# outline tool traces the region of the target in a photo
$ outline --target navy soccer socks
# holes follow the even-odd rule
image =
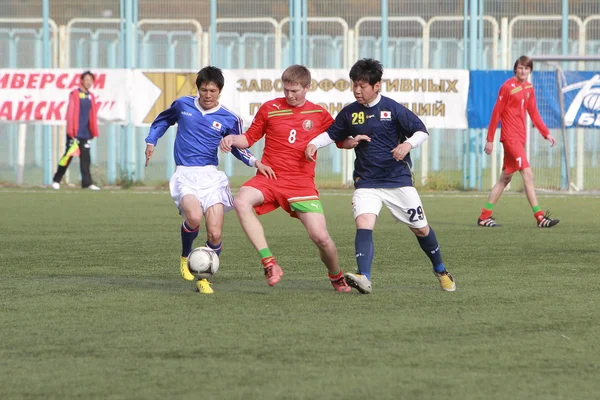
[[[198,236],[199,230],[199,226],[194,229],[188,227],[184,220],[181,229],[182,251],[182,257],[188,257],[192,249],[194,239]]]
[[[368,229],[357,229],[355,239],[355,252],[358,269],[358,273],[365,276],[370,280],[370,276],[372,264],[374,256],[374,252],[373,231]]]
[[[434,231],[430,226],[430,231],[428,235],[423,237],[417,236],[418,241],[420,246],[424,252],[430,259],[434,269],[436,273],[441,273],[445,271],[445,267],[442,261],[441,253],[437,239]]]

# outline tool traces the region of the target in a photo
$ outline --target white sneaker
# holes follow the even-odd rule
[[[363,294],[370,294],[372,291],[371,282],[366,276],[359,274],[346,273],[344,276],[348,285],[356,289]]]
[[[93,184],[89,186],[88,185],[87,189],[95,191],[99,191],[100,189],[99,187]]]
[[[60,188],[60,183],[58,182],[52,182],[51,187],[55,190],[59,190]]]

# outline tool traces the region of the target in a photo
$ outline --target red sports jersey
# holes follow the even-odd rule
[[[305,178],[314,179],[315,171],[315,163],[307,160],[305,156],[305,148],[311,140],[328,129],[334,120],[326,109],[307,100],[302,107],[291,107],[284,98],[277,98],[263,104],[258,111],[251,125],[245,133],[250,147],[265,135],[265,145],[261,161],[272,168],[278,179],[292,179]]]
[[[550,134],[537,109],[534,90],[532,84],[528,82],[521,83],[514,77],[505,82],[500,89],[497,101],[494,107],[490,123],[488,129],[487,142],[493,142],[496,130],[499,120],[501,120],[502,128],[500,140],[502,142],[508,141],[526,144],[526,111],[528,112],[535,126],[545,138]]]

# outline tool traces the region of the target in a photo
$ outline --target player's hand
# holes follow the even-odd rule
[[[367,135],[357,135],[353,138],[357,146],[360,142],[361,141],[365,141],[370,142],[372,138]]]
[[[310,161],[315,162],[316,160],[315,156],[317,151],[317,147],[313,144],[309,144],[306,148],[305,151],[305,155],[307,160]]]
[[[393,156],[396,161],[398,161],[403,160],[405,156],[409,153],[412,148],[411,144],[407,142],[404,142],[395,147],[392,151]]]
[[[547,140],[551,143],[551,147],[554,147],[555,146],[557,142],[555,138],[550,134],[546,137],[546,141]]]
[[[228,135],[223,138],[220,143],[220,147],[221,151],[226,152],[231,152],[232,147],[233,145],[234,139],[232,135]]]
[[[148,144],[147,143],[145,152],[146,160],[145,165],[147,168],[150,158],[152,157],[154,150],[154,145],[150,144]]]
[[[493,142],[486,142],[486,144],[484,148],[484,152],[489,155],[492,153],[494,144]]]
[[[272,179],[277,179],[275,174],[272,168],[271,167],[264,164],[258,160],[256,160],[255,165],[259,172],[265,176],[266,177]]]
[[[352,149],[358,146],[361,141],[365,141],[370,142],[371,140],[370,136],[364,135],[357,135],[354,137],[349,137],[344,140],[342,146],[345,149]]]

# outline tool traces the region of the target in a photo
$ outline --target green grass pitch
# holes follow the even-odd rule
[[[221,269],[214,280],[215,295],[199,295],[178,274],[180,219],[167,191],[100,191],[0,189],[0,397],[6,399],[36,398],[173,399],[588,399],[600,397],[600,273],[600,196],[540,195],[540,204],[562,221],[555,229],[538,229],[523,195],[504,195],[494,211],[501,228],[489,229],[474,226],[485,195],[423,193],[423,202],[429,221],[436,231],[447,267],[457,279],[457,293],[443,293],[413,235],[384,209],[376,228],[372,295],[334,293],[316,251],[299,222],[279,210],[261,218],[272,249],[286,273],[273,289],[265,284],[260,261],[244,235],[233,212],[226,215]],[[330,232],[336,242],[343,270],[354,271],[354,234],[349,191],[323,191],[322,196]],[[203,245],[204,229],[195,245]]]

